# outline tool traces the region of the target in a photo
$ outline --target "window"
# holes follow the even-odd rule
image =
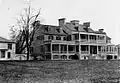
[[[42,44],[40,47],[40,52],[43,53],[44,51],[44,46]]]
[[[114,59],[117,59],[117,56],[114,56]]]
[[[75,40],[79,40],[79,34],[74,34]]]
[[[33,53],[33,47],[30,47],[30,53]]]
[[[52,51],[59,51],[59,44],[53,44],[52,47]]]
[[[55,38],[51,35],[49,35],[48,38],[49,40],[53,40]]]
[[[88,45],[81,45],[81,51],[88,51],[89,47],[88,49]]]
[[[104,36],[98,36],[99,41],[100,40],[104,40]]]
[[[1,50],[1,58],[5,58],[5,50]]]
[[[90,39],[95,40],[96,40],[96,36],[94,35],[90,35]]]
[[[80,38],[83,39],[88,39],[88,35],[84,34],[80,34]]]
[[[57,35],[56,40],[61,40],[61,38],[62,37],[58,36]]]
[[[67,40],[67,38],[65,37],[63,37],[63,40]]]
[[[9,52],[8,51],[7,58],[11,58],[11,53]]]
[[[71,41],[72,39],[71,35],[68,35],[67,38],[68,41]]]
[[[54,54],[53,59],[59,59],[59,55],[55,55]]]
[[[40,35],[42,36],[37,36],[36,39],[39,40],[44,40],[44,35]]]
[[[60,34],[60,29],[56,29],[58,33],[59,32]]]
[[[12,49],[12,44],[8,44],[8,49]]]
[[[37,36],[36,39],[39,40],[40,40],[40,36]]]
[[[98,51],[101,51],[101,46],[98,46]]]
[[[75,51],[75,46],[73,45],[68,45],[68,51]]]
[[[62,44],[61,47],[61,51],[62,53],[67,52],[67,45]]]
[[[45,28],[45,31],[49,32],[48,31],[48,26],[45,26],[44,30]]]

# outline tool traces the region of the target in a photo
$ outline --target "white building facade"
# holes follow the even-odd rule
[[[15,56],[15,42],[13,42],[4,38],[0,37],[0,60],[14,60]]]

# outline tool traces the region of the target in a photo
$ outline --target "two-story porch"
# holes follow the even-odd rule
[[[92,58],[96,59],[100,59],[104,56],[102,56],[103,51],[102,48],[104,46],[89,45],[82,45],[76,44],[62,43],[47,43],[45,44],[41,47],[45,47],[41,50],[44,50],[43,55],[52,60],[61,60],[68,59],[66,60],[75,59],[94,59]],[[74,56],[75,55],[77,56]]]
[[[49,56],[50,54],[51,58],[50,56],[51,60],[67,60],[74,59],[78,59],[79,57],[76,58],[75,54],[76,52],[76,48],[74,44],[62,44],[64,43],[58,44],[54,43],[50,43],[48,44],[44,44],[44,48],[45,48],[44,54],[45,56]],[[74,56],[75,56],[75,57],[74,58]]]
[[[73,40],[78,41],[80,42],[78,43],[85,44],[103,44],[104,43],[105,45],[106,41],[106,36],[103,34],[95,34],[91,33],[93,34],[89,33],[90,34],[86,33],[80,33],[82,32],[78,33],[73,33],[72,38]]]

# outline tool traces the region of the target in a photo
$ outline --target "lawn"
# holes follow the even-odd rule
[[[101,60],[81,60],[79,61],[0,61],[0,83],[120,83],[119,80],[120,82],[120,61],[116,60],[107,60],[109,61]]]

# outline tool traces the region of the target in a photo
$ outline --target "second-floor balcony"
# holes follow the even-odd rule
[[[74,51],[67,51],[69,52],[65,51],[52,51],[53,54],[62,54],[71,53],[69,54],[74,53],[76,52]],[[46,51],[46,53],[47,53],[47,52]]]
[[[90,38],[88,42],[91,43],[96,43],[97,41],[98,40],[91,39]]]
[[[66,52],[68,51],[52,51],[52,53],[64,54],[68,53]]]
[[[99,40],[95,39],[97,40],[93,39],[81,39],[80,42],[83,43],[105,43],[105,40]]]
[[[106,43],[105,40],[97,40],[97,43]]]

